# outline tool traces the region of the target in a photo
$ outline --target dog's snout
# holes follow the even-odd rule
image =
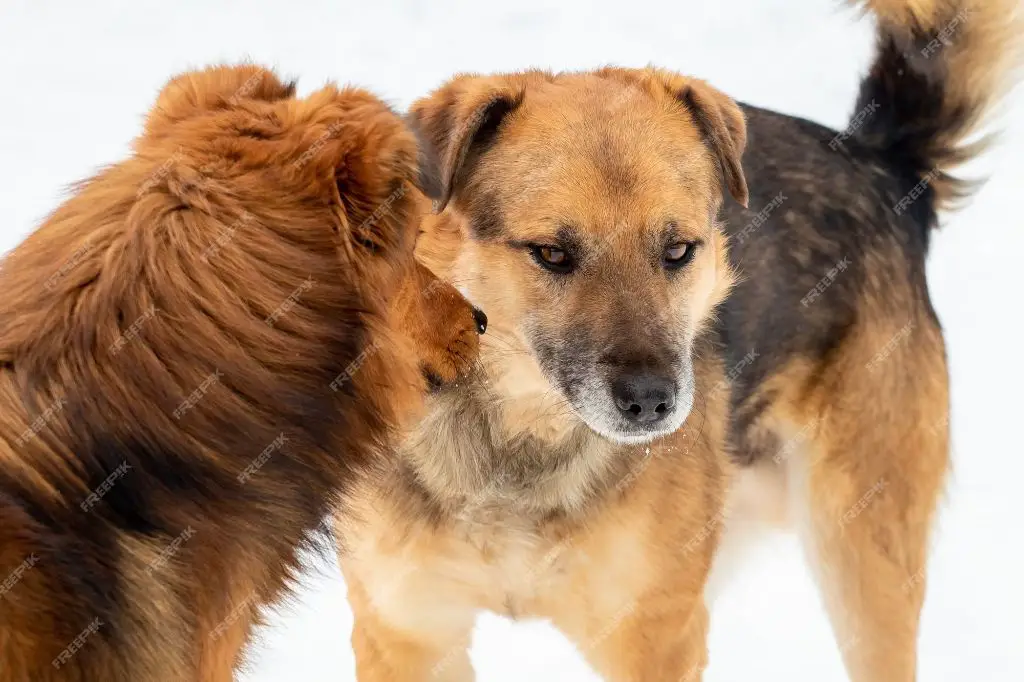
[[[476,323],[478,333],[483,334],[486,332],[488,319],[485,313],[481,310],[474,307],[473,310],[473,317]]]
[[[615,403],[623,417],[635,423],[651,423],[659,421],[671,413],[676,403],[676,386],[672,379],[656,375],[649,372],[636,372],[622,375],[612,383],[612,392]]]

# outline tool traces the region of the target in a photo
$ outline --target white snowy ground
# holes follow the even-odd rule
[[[0,254],[17,244],[64,196],[64,187],[123,155],[162,83],[177,71],[217,61],[248,57],[299,77],[304,93],[331,79],[368,85],[401,108],[457,71],[513,70],[531,66],[566,69],[653,63],[705,78],[737,98],[842,128],[870,53],[872,27],[831,0],[678,0],[674,2],[513,2],[341,1],[180,2],[4,0],[0,7],[0,211]],[[1024,452],[1017,429],[1022,405],[1020,256],[1024,251],[1020,202],[1024,197],[1024,97],[1018,95],[1008,109],[1005,138],[977,169],[993,176],[968,209],[947,218],[930,254],[929,280],[948,343],[953,383],[953,423],[956,469],[934,545],[931,580],[921,636],[921,681],[1002,682],[1024,679],[1024,536]],[[708,682],[743,680],[845,680],[819,599],[792,537],[771,537],[714,609]],[[282,609],[251,652],[247,682],[353,680],[354,669],[344,585],[334,564],[312,568],[295,604]],[[480,682],[598,680],[567,641],[546,623],[517,623],[481,616],[472,651]]]

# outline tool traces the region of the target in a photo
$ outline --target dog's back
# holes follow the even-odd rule
[[[922,305],[921,322],[937,329],[924,278],[924,260],[939,211],[952,208],[976,185],[955,177],[952,171],[984,150],[986,139],[975,136],[1012,82],[1021,57],[1021,26],[1017,0],[904,2],[895,0],[873,0],[861,3],[874,14],[878,24],[877,51],[845,130],[835,131],[809,121],[746,105],[749,138],[743,164],[751,190],[750,210],[728,205],[726,214],[731,258],[742,278],[724,307],[721,328],[729,367],[737,366],[753,348],[756,356],[734,376],[738,439],[765,403],[749,399],[777,367],[798,357],[813,362],[824,360],[863,312],[858,301],[870,296],[906,323],[911,315],[906,306]],[[755,457],[764,447],[741,448],[743,457]]]
[[[1,281],[6,298],[0,311],[0,413],[4,424],[0,436],[0,575],[13,577],[0,610],[0,657],[6,674],[40,679],[40,661],[59,679],[126,679],[151,666],[146,661],[160,650],[182,652],[194,615],[180,608],[192,589],[184,584],[170,587],[177,551],[191,552],[191,533],[246,535],[264,545],[267,556],[284,556],[257,528],[274,517],[244,516],[255,504],[282,505],[297,526],[314,526],[332,486],[329,466],[309,477],[309,495],[284,494],[268,485],[267,471],[297,466],[297,461],[279,452],[265,463],[268,470],[242,485],[235,477],[283,433],[286,451],[322,453],[341,438],[332,426],[347,419],[328,383],[367,345],[365,325],[345,308],[357,295],[332,267],[333,246],[326,239],[320,247],[261,239],[259,231],[273,217],[252,213],[250,224],[231,224],[246,214],[241,206],[188,210],[174,201],[190,149],[162,174],[162,150],[136,156],[97,176],[5,260]],[[263,320],[307,281],[317,288],[274,326]],[[135,650],[139,668],[117,669],[132,659],[94,654],[106,648]],[[231,230],[235,234],[204,262],[200,254]],[[193,663],[164,655],[161,664],[185,672]],[[269,257],[261,262],[247,255],[262,241]],[[245,290],[235,285],[262,269],[265,274]],[[345,456],[363,458],[367,447],[357,442]],[[338,328],[312,323],[319,317],[338,320]],[[143,191],[146,181],[173,185]],[[302,214],[277,218],[297,226]],[[161,562],[162,550],[177,547]]]
[[[1021,55],[1022,25],[1017,0],[869,0],[863,3],[875,16],[878,36],[874,61],[864,79],[848,127],[838,132],[798,118],[747,106],[748,145],[743,162],[751,190],[750,210],[726,209],[731,259],[740,280],[722,307],[717,332],[730,377],[730,443],[735,457],[745,464],[729,505],[736,511],[718,558],[720,570],[729,563],[748,523],[759,524],[780,514],[796,526],[821,589],[852,680],[914,680],[917,628],[925,588],[928,538],[949,465],[949,391],[944,342],[925,279],[925,263],[930,237],[941,211],[953,208],[973,187],[953,173],[985,147],[975,139],[1013,80]]]

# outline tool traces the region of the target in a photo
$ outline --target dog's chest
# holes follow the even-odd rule
[[[618,462],[615,450],[588,435],[550,446],[531,436],[510,440],[500,451],[477,431],[441,421],[432,425],[431,432],[448,437],[421,440],[409,455],[417,473],[376,490],[395,503],[394,514],[380,519],[372,535],[379,539],[366,549],[373,559],[374,584],[373,599],[394,618],[412,627],[430,627],[447,618],[453,621],[484,609],[514,618],[550,615],[552,603],[563,599],[567,590],[593,589],[605,593],[601,576],[616,565],[617,544],[622,539],[596,542],[594,533],[583,529],[601,525],[605,505],[594,494],[603,479],[632,463],[626,456]],[[451,499],[440,523],[428,526],[419,522],[428,512],[410,513],[401,501],[414,496],[412,486],[428,481],[428,496]],[[399,546],[392,544],[396,534],[405,538]],[[408,524],[408,532],[395,532]]]
[[[453,628],[469,627],[476,614],[485,609],[511,618],[556,618],[571,604],[586,604],[614,610],[630,599],[639,584],[645,583],[652,573],[646,559],[651,546],[643,524],[614,512],[609,517],[598,511],[588,515],[585,527],[562,521],[530,521],[517,514],[505,517],[491,509],[425,532],[407,535],[405,542],[386,553],[372,549],[372,564],[360,572],[372,580],[371,598],[393,623],[424,631],[449,625]],[[382,539],[388,533],[394,534],[395,526],[391,524],[380,530]]]
[[[571,555],[566,550],[572,545],[571,536],[561,536],[544,524],[492,510],[482,510],[476,515],[459,519],[448,531],[444,548],[426,568],[432,568],[437,579],[442,582],[449,582],[456,588],[460,585],[472,585],[470,592],[477,606],[512,618],[535,615],[539,604],[548,598],[549,594],[557,591],[571,568]]]
[[[415,628],[437,626],[449,620],[453,625],[484,609],[513,618],[541,615],[542,605],[565,586],[572,562],[571,541],[558,539],[536,524],[517,518],[500,519],[489,513],[485,516],[461,519],[433,532],[415,534],[400,546],[383,553],[381,545],[371,550],[373,564],[360,572],[372,579],[368,586],[372,601],[394,621]]]

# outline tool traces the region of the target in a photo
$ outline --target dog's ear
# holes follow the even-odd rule
[[[183,73],[170,80],[161,91],[154,106],[146,118],[145,135],[157,135],[166,126],[190,117],[204,110],[225,109],[245,100],[275,101],[292,97],[295,93],[295,81],[285,82],[269,69],[251,63],[232,66],[214,66],[201,70]]]
[[[749,193],[741,161],[747,138],[745,118],[737,103],[722,92],[702,81],[695,79],[682,79],[688,81],[677,89],[673,88],[677,98],[684,104],[697,122],[707,143],[717,156],[730,194],[744,208],[748,207]]]
[[[435,210],[439,212],[447,205],[469,175],[472,166],[489,144],[493,142],[504,119],[518,107],[523,97],[523,88],[515,83],[503,78],[463,75],[455,78],[429,95],[414,102],[408,116],[408,121],[420,139],[428,160],[422,167],[431,165],[430,158],[432,154],[437,175],[434,182],[424,182],[424,187],[431,186],[432,192],[426,192],[436,201]]]
[[[665,92],[685,108],[700,131],[704,142],[715,156],[720,165],[727,189],[733,198],[744,207],[748,205],[749,193],[742,167],[741,159],[747,140],[745,119],[741,110],[734,100],[702,80],[688,77],[667,70],[654,68],[640,69],[608,68],[599,71],[600,75],[646,88],[654,94]]]
[[[276,107],[277,118],[287,127],[288,134],[275,143],[274,148],[282,149],[287,145],[287,157],[282,157],[282,180],[291,183],[287,188],[296,198],[303,197],[313,205],[326,199],[338,216],[336,232],[345,242],[345,246],[385,255],[411,252],[417,230],[418,218],[429,210],[428,202],[418,190],[418,142],[403,119],[373,93],[360,88],[329,85],[298,101],[283,103]]]

